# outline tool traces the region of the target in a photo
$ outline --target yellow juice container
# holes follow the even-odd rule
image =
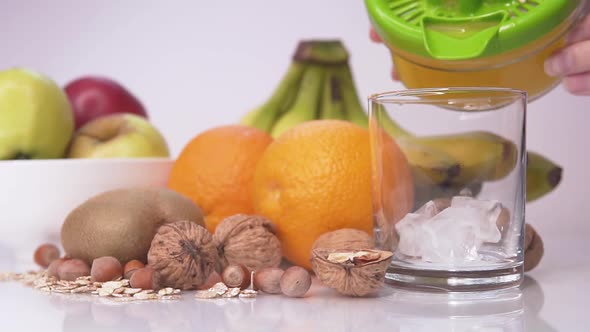
[[[409,88],[474,87],[501,87],[527,91],[529,101],[536,99],[560,83],[560,78],[547,76],[544,71],[544,62],[552,54],[563,46],[566,35],[582,15],[585,0],[364,0],[372,25],[391,52],[394,65],[403,84]]]

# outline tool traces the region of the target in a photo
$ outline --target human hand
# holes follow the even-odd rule
[[[566,46],[549,58],[545,63],[545,72],[551,76],[564,76],[563,83],[566,89],[571,93],[575,95],[585,95],[590,96],[590,14],[583,19],[583,20],[568,36],[566,42]]]

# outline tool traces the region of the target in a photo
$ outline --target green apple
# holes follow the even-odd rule
[[[128,158],[151,157],[169,157],[169,150],[166,141],[158,130],[145,118],[134,114],[126,113],[119,113],[96,118],[88,122],[75,132],[67,157],[70,158]]]
[[[0,160],[15,159],[40,159],[63,158],[74,131],[74,120],[72,108],[64,91],[52,80],[40,73],[23,68],[10,68],[0,72]]]

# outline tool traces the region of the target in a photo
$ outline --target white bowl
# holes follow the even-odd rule
[[[126,159],[69,159],[0,161],[0,268],[31,263],[35,248],[41,243],[48,242],[60,245],[59,235],[62,223],[69,212],[90,197],[105,191],[123,187],[144,186],[152,186],[165,187],[174,160],[166,158],[130,158]]]

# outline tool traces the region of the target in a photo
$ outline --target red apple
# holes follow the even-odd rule
[[[79,128],[89,121],[99,117],[115,113],[131,113],[148,118],[147,112],[141,102],[123,86],[117,82],[109,78],[94,76],[85,76],[72,81],[65,86],[64,90],[70,101],[74,112],[75,124],[75,129]]]

